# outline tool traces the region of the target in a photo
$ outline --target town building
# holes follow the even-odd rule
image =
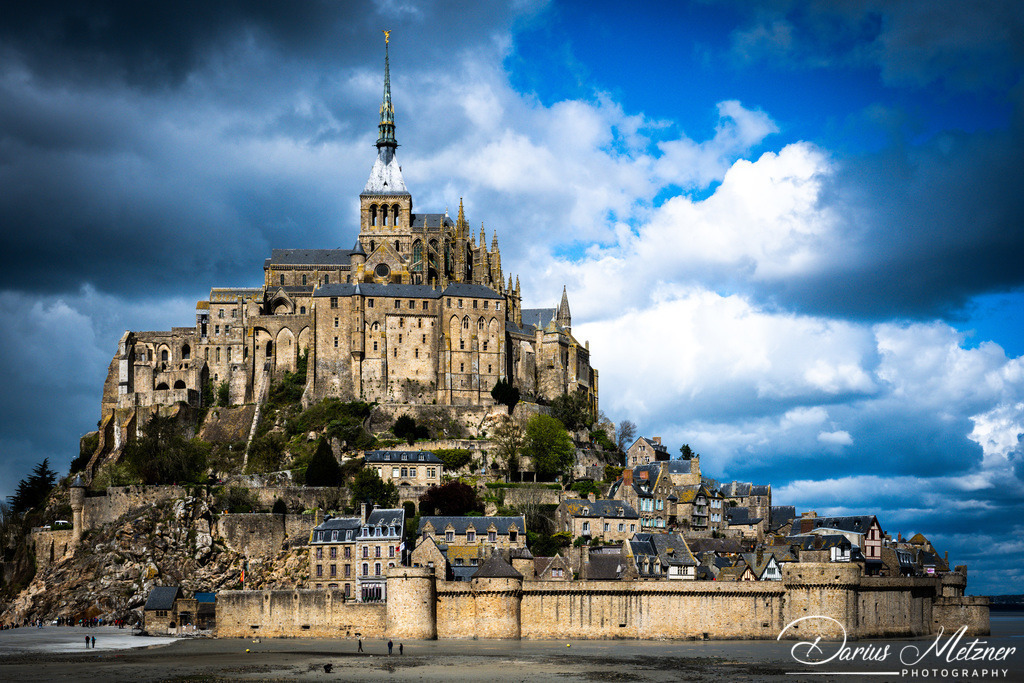
[[[627,450],[626,455],[626,466],[630,468],[662,461],[667,461],[672,458],[668,450],[662,443],[661,437],[657,437],[649,438],[640,436]]]
[[[795,520],[793,525],[794,533],[799,529],[799,534],[823,534],[830,535],[838,533],[846,536],[857,551],[863,556],[864,570],[867,575],[879,574],[883,567],[881,551],[883,544],[884,533],[875,515],[841,516],[818,516],[813,510],[803,514],[799,520]]]
[[[437,455],[428,451],[395,451],[375,450],[365,452],[365,465],[375,470],[383,482],[394,482],[398,486],[408,486],[427,487],[441,484],[444,472],[443,463]]]
[[[387,509],[375,508],[367,514],[367,504],[362,504],[360,517],[340,517],[328,519],[312,530],[309,543],[310,583],[314,589],[343,590],[346,599],[354,599],[361,602],[386,600],[386,570],[402,564],[403,539],[405,522],[403,509]]]
[[[637,533],[629,541],[629,551],[634,561],[639,579],[695,580],[698,563],[690,551],[685,540],[677,533]]]
[[[625,541],[633,536],[638,531],[639,515],[630,505],[622,501],[606,500],[574,499],[564,499],[555,510],[556,525],[559,531],[569,532],[574,539],[581,537],[598,540],[603,543],[613,543]]]

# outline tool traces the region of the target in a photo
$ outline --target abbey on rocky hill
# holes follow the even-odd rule
[[[261,288],[212,288],[208,300],[197,302],[195,327],[176,327],[167,332],[126,332],[121,339],[103,393],[101,428],[116,444],[132,437],[155,407],[184,403],[197,407],[203,403],[202,386],[227,384],[231,404],[261,402],[273,378],[295,370],[304,356],[307,362],[304,403],[334,396],[346,400],[453,405],[484,405],[492,403],[490,392],[499,379],[507,379],[519,388],[524,398],[552,399],[565,392],[584,392],[597,411],[597,371],[590,366],[589,344],[581,345],[572,335],[568,300],[564,287],[559,307],[522,310],[518,278],[505,281],[496,233],[488,250],[482,225],[477,241],[460,202],[458,214],[415,212],[397,157],[387,51],[376,160],[360,197],[360,231],[352,249],[274,249],[264,264],[264,282]]]

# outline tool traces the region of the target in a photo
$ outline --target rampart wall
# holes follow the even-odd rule
[[[479,578],[469,582],[438,582],[426,568],[397,567],[388,571],[388,601],[385,612],[342,611],[338,605],[343,598],[339,592],[312,591],[228,592],[218,594],[218,636],[244,635],[257,631],[266,635],[296,636],[326,634],[379,633],[385,637],[456,639],[775,639],[786,626],[803,617],[818,616],[834,619],[800,623],[785,633],[788,638],[839,637],[844,627],[848,637],[870,638],[911,637],[968,627],[968,635],[986,635],[989,631],[987,598],[942,597],[939,578],[890,578],[862,577],[858,565],[804,564],[786,565],[782,582],[607,581],[535,582],[501,578]],[[351,603],[345,607],[378,607]]]

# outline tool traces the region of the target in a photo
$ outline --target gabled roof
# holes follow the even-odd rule
[[[312,530],[310,537],[310,544],[331,543],[329,531],[352,531],[352,538],[348,541],[354,541],[358,535],[358,531],[361,527],[361,520],[357,517],[339,517],[326,520]],[[345,541],[346,537],[344,533],[338,533],[339,537],[338,541]]]
[[[339,249],[272,249],[272,257],[268,260],[270,265],[324,265],[345,266],[350,265],[350,257],[353,250]]]
[[[618,580],[622,578],[627,569],[625,561],[621,554],[591,554],[587,566],[585,580]]]
[[[779,564],[772,553],[763,551],[760,553],[745,553],[740,556],[743,563],[749,566],[757,579],[761,580],[766,569],[773,563],[777,565]]]
[[[183,596],[180,586],[157,586],[152,588],[144,607],[144,610],[172,610],[176,599]]]
[[[428,451],[395,451],[375,450],[365,452],[365,463],[425,464],[444,464],[437,455]]]
[[[519,533],[526,533],[525,516],[425,516],[420,518],[416,534],[421,535],[428,521],[436,534],[443,534],[450,524],[457,535],[463,535],[471,525],[477,533],[485,533],[493,523],[497,534],[508,534],[509,530],[514,526]]]
[[[495,551],[487,561],[482,564],[473,576],[474,579],[479,578],[513,578],[522,579],[523,575],[512,567],[502,556],[502,554]]]
[[[640,516],[632,507],[623,501],[613,500],[604,500],[590,501],[586,499],[564,499],[563,504],[568,515],[575,517],[636,519]]]
[[[744,573],[748,572],[753,573],[748,566],[744,564],[742,567],[727,567],[720,569],[716,580],[721,581],[741,581]]]
[[[664,566],[696,566],[698,563],[692,554],[685,540],[676,533],[636,533],[630,541],[630,546],[634,556],[656,556]]]
[[[642,436],[638,439],[644,442],[650,447],[654,450],[660,452],[669,452],[666,446],[658,443],[653,440]]]

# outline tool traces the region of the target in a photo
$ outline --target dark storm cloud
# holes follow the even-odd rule
[[[985,292],[1010,290],[1024,285],[1024,229],[1024,176],[1019,173],[1019,161],[1024,155],[1024,139],[1017,124],[1012,131],[974,134],[948,133],[917,147],[890,149],[873,156],[844,160],[821,201],[836,208],[844,218],[846,237],[843,250],[830,260],[827,268],[805,279],[797,278],[765,290],[810,312],[880,320],[894,316],[927,317],[946,315],[963,307],[972,297]]]

